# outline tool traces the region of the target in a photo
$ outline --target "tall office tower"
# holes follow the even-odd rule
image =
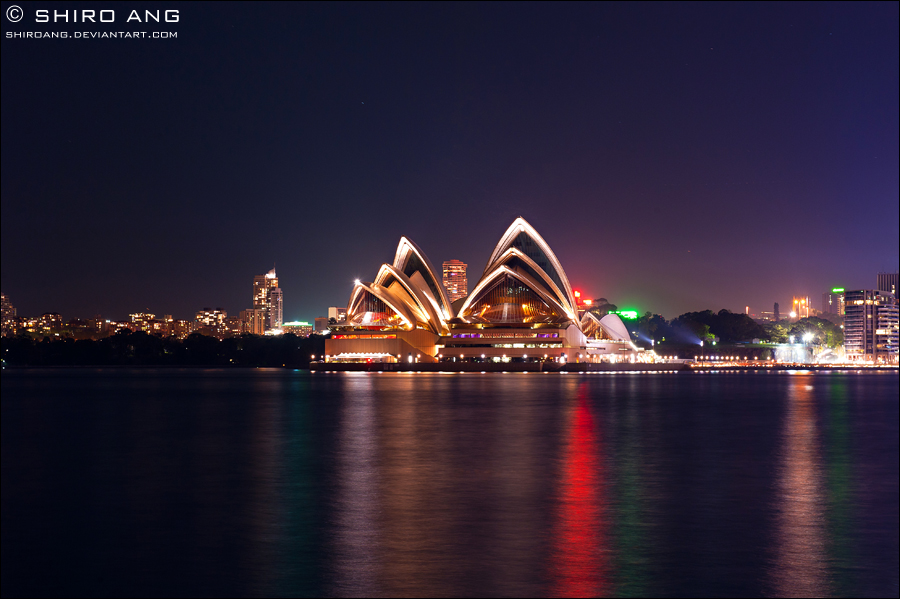
[[[898,283],[898,277],[900,273],[896,272],[892,273],[877,273],[877,284],[876,286],[878,290],[885,291],[890,293],[897,297]]]
[[[275,287],[270,290],[267,318],[268,318],[267,325],[269,331],[281,331],[283,322],[283,295],[280,287]]]
[[[858,290],[845,292],[844,343],[845,353],[849,359],[880,363],[897,363],[900,344],[900,314],[896,297],[882,290]]]
[[[823,293],[822,300],[822,312],[827,314],[844,315],[844,296],[845,290],[842,288],[833,288],[830,293]]]
[[[240,311],[240,317],[243,322],[246,332],[256,335],[263,335],[265,332],[265,310],[253,309]]]
[[[448,296],[451,303],[468,295],[466,274],[467,264],[457,260],[451,260],[443,262],[443,284],[448,293]]]
[[[278,279],[274,268],[267,273],[254,277],[253,286],[253,309],[264,311],[265,331],[270,331],[280,329],[283,321],[282,314],[283,297],[282,292],[278,285]]]
[[[2,305],[2,332],[2,336],[15,335],[17,331],[17,317],[16,310],[9,299],[4,293],[0,293],[0,305]]]
[[[774,321],[777,322],[780,320],[780,316],[779,303],[775,301],[774,306]]]

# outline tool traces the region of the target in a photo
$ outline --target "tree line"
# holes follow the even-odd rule
[[[839,324],[817,317],[804,318],[793,322],[786,320],[775,322],[758,323],[748,315],[723,309],[718,312],[710,310],[686,313],[668,321],[661,315],[648,312],[637,319],[624,321],[625,325],[644,346],[672,346],[709,345],[713,342],[728,344],[761,342],[776,343],[801,342],[813,345],[825,345],[833,348],[843,344],[843,330]]]
[[[318,359],[324,354],[325,336],[315,335],[305,338],[289,334],[274,336],[262,336],[247,334],[222,340],[195,333],[182,340],[175,337],[161,337],[142,332],[132,332],[123,330],[111,336],[96,340],[66,338],[37,340],[27,336],[7,337],[2,339],[3,364],[13,366],[203,366],[284,367],[307,368],[314,354]]]

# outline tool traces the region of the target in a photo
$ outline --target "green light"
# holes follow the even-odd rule
[[[832,291],[832,293],[844,293],[846,289],[842,288],[833,288]]]
[[[638,312],[635,310],[620,310],[613,313],[620,315],[619,316],[626,319],[633,320],[638,318]]]

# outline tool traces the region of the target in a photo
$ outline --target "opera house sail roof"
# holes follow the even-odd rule
[[[458,319],[464,323],[499,324],[503,325],[548,323],[563,324],[573,321],[577,322],[577,311],[572,290],[565,273],[550,247],[529,223],[520,217],[511,224],[494,249],[482,276],[459,310]]]
[[[614,314],[607,314],[601,318],[588,311],[580,315],[569,280],[558,259],[547,243],[527,221],[518,217],[508,228],[495,246],[480,278],[468,296],[452,303],[432,263],[416,244],[406,237],[401,238],[391,264],[382,264],[372,282],[356,282],[349,300],[346,320],[326,342],[326,361],[461,361],[549,361],[619,361],[630,352],[637,351],[623,322]]]
[[[357,282],[351,294],[347,312],[347,324],[354,327],[403,330],[424,329],[439,335],[446,334],[451,313],[450,303],[445,290],[437,277],[430,261],[412,241],[405,237],[400,240],[392,266],[383,263],[373,283]]]
[[[527,221],[518,217],[506,231],[495,247],[480,279],[459,307],[458,313],[454,311],[436,270],[418,246],[406,237],[400,239],[392,265],[383,264],[373,282],[358,282],[352,291],[347,312],[347,325],[353,328],[411,330],[421,329],[439,335],[447,335],[453,326],[525,326],[545,325],[581,328],[573,293],[567,277],[553,250]]]

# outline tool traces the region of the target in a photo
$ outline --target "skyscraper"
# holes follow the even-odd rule
[[[9,299],[5,294],[0,293],[0,303],[2,303],[2,336],[15,335],[17,331],[17,315],[16,310]]]
[[[263,311],[265,331],[280,330],[283,321],[282,312],[283,298],[282,291],[278,285],[278,279],[274,268],[267,273],[253,277],[253,309]]]
[[[849,359],[880,363],[898,363],[898,343],[900,343],[900,318],[898,318],[898,300],[893,295],[881,290],[858,290],[845,292],[844,345],[846,354]]]
[[[281,288],[276,286],[270,290],[269,295],[268,311],[267,316],[267,326],[269,331],[274,331],[281,330],[283,322],[283,296]]]
[[[457,260],[451,260],[443,262],[443,285],[447,291],[449,299],[451,303],[468,295],[466,274],[467,264]]]

